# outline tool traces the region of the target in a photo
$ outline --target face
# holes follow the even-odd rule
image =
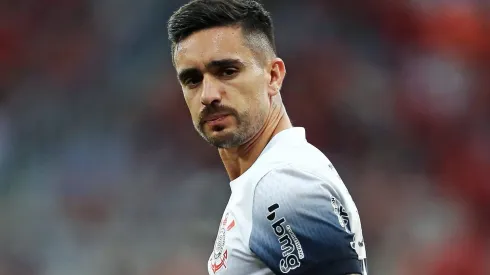
[[[277,70],[277,62],[281,63],[280,59],[270,62],[262,62],[247,44],[239,27],[219,27],[200,31],[192,35],[178,44],[175,50],[174,59],[179,81],[196,130],[209,143],[219,148],[228,148],[237,147],[245,143],[258,133],[264,125],[270,110],[272,96],[277,95],[280,82],[273,70]]]

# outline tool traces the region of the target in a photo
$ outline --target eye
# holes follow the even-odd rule
[[[193,77],[185,79],[184,84],[185,86],[189,88],[193,88],[197,87],[200,83],[202,79],[197,77]]]
[[[230,67],[229,68],[225,68],[223,71],[222,69],[221,76],[229,78],[229,77],[233,77],[234,76],[238,73],[238,69]]]

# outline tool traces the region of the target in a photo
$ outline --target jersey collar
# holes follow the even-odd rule
[[[259,158],[274,147],[285,145],[289,145],[300,142],[305,142],[306,140],[305,129],[302,127],[293,127],[284,130],[278,133],[271,139],[262,152],[259,156]],[[247,173],[249,173],[255,164],[255,162],[246,172],[234,180],[230,182],[231,188],[233,192],[233,187],[237,185],[240,179],[244,178]]]
[[[283,144],[288,144],[292,143],[305,141],[306,139],[305,129],[302,127],[293,127],[284,130],[276,134],[270,141],[264,149],[261,154],[262,155],[274,147]]]

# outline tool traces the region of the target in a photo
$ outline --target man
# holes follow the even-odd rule
[[[345,186],[330,162],[321,152],[306,141],[304,128],[293,128],[282,102],[280,92],[286,72],[284,63],[276,54],[272,20],[268,12],[255,0],[195,0],[183,6],[173,14],[169,21],[169,38],[172,43],[172,59],[196,130],[209,143],[216,146],[231,181],[232,194],[223,215],[214,249],[208,263],[209,274],[257,275],[274,274],[344,275],[351,274],[367,274],[365,259],[366,255],[359,216],[355,205]]]

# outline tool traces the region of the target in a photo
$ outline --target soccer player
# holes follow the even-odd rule
[[[230,180],[231,196],[220,223],[214,249],[208,261],[208,274],[244,275],[291,274],[330,275],[367,274],[365,249],[358,211],[348,191],[334,168],[325,155],[306,140],[304,128],[293,127],[282,102],[280,91],[286,73],[285,64],[276,54],[273,23],[269,13],[258,2],[251,0],[194,0],[183,6],[173,14],[168,23],[169,38],[172,44],[172,58],[196,131],[208,142],[217,148]]]

